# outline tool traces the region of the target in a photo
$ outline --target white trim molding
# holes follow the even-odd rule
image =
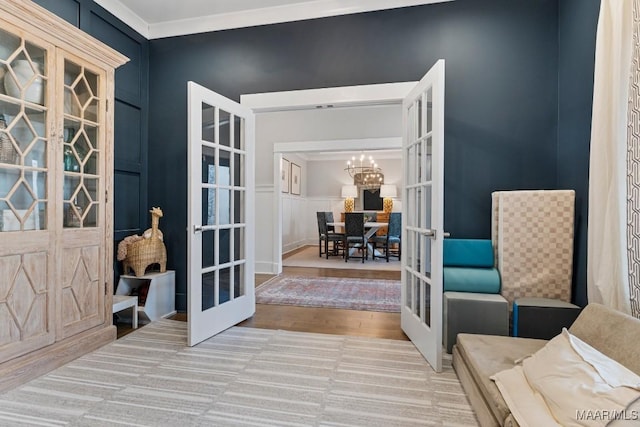
[[[385,138],[369,138],[341,140],[308,141],[279,143],[274,143],[273,153],[299,153],[322,152],[359,151],[368,151],[396,149],[400,150],[402,147],[402,137],[387,137]]]
[[[142,13],[135,13],[127,4],[138,0],[93,0],[148,39],[153,39],[255,26],[312,19],[390,9],[446,2],[454,0],[300,0],[270,7],[250,6],[241,10],[222,11],[218,13],[209,13],[220,9],[220,5],[211,4],[191,11],[191,18],[161,20],[157,22],[150,22],[150,17]],[[182,7],[188,8],[188,2],[183,2]]]
[[[405,82],[363,85],[310,89],[252,94],[245,94],[240,96],[240,103],[252,109],[255,113],[304,109],[312,109],[321,108],[401,104],[403,100],[416,85],[416,81]]]

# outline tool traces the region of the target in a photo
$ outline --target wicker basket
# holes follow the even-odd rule
[[[71,205],[68,205],[66,209],[64,223],[66,227],[74,228],[78,228],[82,226],[82,222],[80,218],[75,214]],[[81,216],[82,214],[82,208],[79,206],[75,206]]]
[[[17,152],[5,130],[6,128],[6,123],[4,115],[0,114],[0,162],[3,163],[17,164],[18,159]]]

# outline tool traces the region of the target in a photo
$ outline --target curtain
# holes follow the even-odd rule
[[[589,302],[598,302],[640,318],[640,93],[640,43],[639,39],[640,23],[640,0],[602,0],[597,32],[590,159],[587,286]]]

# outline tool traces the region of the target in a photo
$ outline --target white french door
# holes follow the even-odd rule
[[[443,226],[444,138],[444,90],[445,60],[439,60],[403,101],[403,126],[404,130],[403,145],[403,187],[402,286],[401,324],[403,330],[436,372],[442,371],[442,253],[444,233]]]
[[[188,231],[188,344],[192,346],[252,316],[255,311],[254,278],[254,245],[250,242],[254,235],[254,155],[255,125],[254,114],[250,109],[192,82],[188,82],[188,152],[189,194]]]

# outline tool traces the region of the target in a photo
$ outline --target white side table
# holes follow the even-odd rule
[[[151,321],[169,317],[176,313],[175,306],[175,271],[171,270],[164,272],[152,272],[139,277],[132,275],[121,275],[119,281],[115,294],[118,295],[130,295],[133,289],[149,283],[149,287],[145,303],[138,306],[138,312]]]
[[[132,328],[137,330],[138,324],[138,296],[120,295],[113,295],[113,312],[114,314],[128,308],[132,308]]]

